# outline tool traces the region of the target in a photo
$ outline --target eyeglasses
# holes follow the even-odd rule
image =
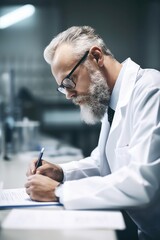
[[[79,61],[74,67],[68,75],[63,79],[61,83],[57,89],[60,92],[64,94],[66,94],[66,89],[71,90],[75,88],[76,87],[76,83],[70,78],[73,73],[82,62],[85,61],[85,60],[87,57],[89,53],[89,51],[86,51],[82,58]]]

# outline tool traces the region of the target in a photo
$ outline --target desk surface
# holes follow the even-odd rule
[[[112,240],[117,240],[115,231],[110,230],[17,230],[0,230],[0,239],[3,240],[27,240],[31,239],[38,240],[45,240],[43,239],[50,240],[54,240],[52,239],[59,240],[99,240],[97,239],[103,240],[107,240],[105,239]]]
[[[117,240],[116,233],[115,231],[107,229],[93,229],[95,230],[87,229],[82,230],[71,229],[51,230],[14,230],[2,229],[1,227],[0,232],[0,239],[3,240],[27,240],[31,239],[38,240],[45,240],[43,239],[50,240],[54,240],[52,239],[59,240],[97,240],[99,239],[104,240],[108,239],[109,240]],[[0,222],[9,214],[10,210],[1,210],[0,213]],[[52,207],[51,211],[57,210],[55,206],[54,210]]]
[[[104,240],[108,239],[109,240],[117,240],[116,233],[115,231],[107,229],[100,229],[102,230],[97,229],[91,230],[87,229],[83,230],[74,230],[76,229],[68,230],[16,230],[12,230],[4,229],[0,228],[0,239],[3,240],[26,240],[30,239],[39,240],[45,240],[43,239],[49,240],[53,239],[58,240],[95,240],[99,239]],[[4,180],[4,188],[16,188],[23,187],[25,183],[26,179],[26,175],[25,175],[27,167],[31,158],[29,158],[27,154],[22,155],[22,154],[18,155],[14,155],[16,156],[11,160],[10,161],[6,161],[1,158],[0,161],[0,180]],[[0,213],[0,223],[1,223],[10,211],[8,210],[1,210]]]

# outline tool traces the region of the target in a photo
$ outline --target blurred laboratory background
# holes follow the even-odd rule
[[[160,0],[87,0],[34,0],[30,1],[22,0],[1,0],[0,3],[0,121],[1,127],[0,138],[3,143],[2,136],[5,136],[5,141],[12,144],[21,133],[13,134],[16,129],[20,129],[27,126],[33,130],[30,136],[30,141],[36,139],[36,128],[41,133],[69,144],[77,148],[82,149],[84,156],[89,155],[92,149],[97,145],[100,128],[100,124],[93,126],[89,126],[83,123],[80,118],[79,108],[75,106],[56,90],[56,84],[50,70],[49,65],[43,60],[43,50],[55,35],[73,25],[90,25],[96,29],[99,34],[103,37],[108,46],[119,61],[123,61],[127,58],[130,57],[143,67],[160,69]],[[27,4],[32,5],[32,15],[29,17],[10,26],[3,26],[1,17]],[[32,146],[37,147],[32,142]],[[3,147],[1,143],[1,152]]]

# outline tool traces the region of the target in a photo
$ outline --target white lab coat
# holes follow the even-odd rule
[[[160,237],[160,72],[152,69],[142,69],[129,58],[126,62],[127,66],[123,75],[118,101],[111,129],[107,119],[107,114],[103,117],[101,131],[98,146],[89,157],[77,162],[73,162],[61,165],[64,171],[65,177],[65,181],[61,188],[60,195],[60,200],[64,205],[66,209],[126,209],[138,226],[141,231],[153,237]],[[85,144],[89,144],[87,140]]]

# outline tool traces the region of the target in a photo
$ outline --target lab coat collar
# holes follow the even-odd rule
[[[122,63],[123,66],[122,67],[119,74],[114,86],[114,88],[113,88],[110,101],[109,105],[114,111],[116,108],[119,96],[120,89],[123,76],[124,72],[126,68],[126,64],[125,63],[126,61]]]
[[[122,77],[120,90],[119,95],[119,97],[115,111],[115,114],[113,119],[112,126],[110,132],[111,132],[119,125],[119,121],[120,123],[122,117],[121,110],[123,108],[127,105],[132,93],[137,77],[138,72],[140,68],[140,66],[134,62],[129,58],[125,61],[125,70]]]
[[[122,78],[122,82],[120,90],[119,97],[117,105],[117,108],[121,108],[122,106],[126,106],[126,105],[128,102],[132,93],[137,77],[140,66],[134,62],[129,58],[125,61],[125,63],[126,65],[124,73]]]

